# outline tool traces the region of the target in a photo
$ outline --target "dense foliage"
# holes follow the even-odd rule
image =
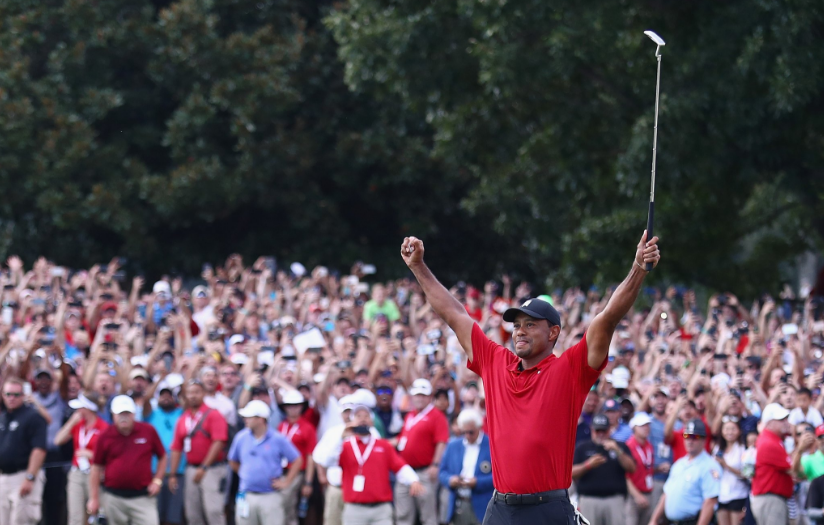
[[[285,0],[106,0],[6,0],[0,4],[0,233],[0,254],[16,252],[30,259],[41,253],[68,265],[102,261],[117,253],[131,258],[130,270],[151,272],[170,267],[196,274],[202,260],[216,260],[231,252],[277,255],[280,260],[347,265],[359,259],[377,263],[384,277],[405,271],[396,254],[402,237],[412,233],[426,239],[431,263],[447,278],[483,276],[506,269],[561,284],[621,278],[645,222],[650,166],[655,69],[654,46],[641,32],[652,27],[664,37],[657,197],[658,227],[665,259],[656,277],[734,289],[745,295],[779,280],[782,264],[803,250],[820,248],[824,232],[824,47],[824,5],[813,0],[738,2],[641,3],[516,0],[351,0],[339,3]]]

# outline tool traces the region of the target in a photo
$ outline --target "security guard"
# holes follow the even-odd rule
[[[707,433],[706,425],[699,419],[693,419],[686,424],[683,434],[687,455],[676,461],[672,467],[661,498],[648,525],[657,525],[662,514],[674,525],[708,525],[712,519],[720,490],[720,477],[722,470],[718,463],[704,449]]]
[[[41,517],[41,501],[43,492],[45,477],[41,467],[46,455],[46,438],[47,428],[46,421],[35,408],[25,404],[23,388],[24,382],[17,378],[8,378],[3,385],[3,401],[7,410],[0,415],[0,483],[0,525],[33,525],[39,522]]]

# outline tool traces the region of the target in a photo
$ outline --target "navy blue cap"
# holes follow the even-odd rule
[[[560,315],[556,309],[549,303],[541,299],[533,298],[526,301],[519,307],[508,308],[503,315],[503,320],[507,322],[513,322],[518,313],[523,313],[533,318],[547,320],[552,325],[560,326],[561,322]]]
[[[604,404],[604,411],[619,411],[620,409],[619,403],[617,402],[613,399],[608,399]]]
[[[605,415],[601,414],[596,414],[598,415],[593,416],[591,425],[593,429],[604,430],[609,429],[610,426],[609,421]]]
[[[702,420],[698,419],[693,419],[687,423],[683,431],[684,435],[693,435],[701,437],[707,437],[707,432],[706,427]]]

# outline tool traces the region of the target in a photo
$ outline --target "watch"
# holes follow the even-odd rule
[[[26,473],[25,478],[28,481],[33,482],[35,479],[35,475],[34,475],[30,473]]]

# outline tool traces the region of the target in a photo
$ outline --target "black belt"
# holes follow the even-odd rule
[[[201,464],[197,464],[189,463],[188,462],[187,467],[199,468],[203,467],[204,468],[210,468],[218,466],[224,465],[227,463],[224,461],[220,462],[216,462],[208,466],[204,466]]]
[[[696,525],[698,521],[698,517],[694,517],[696,518],[692,518],[683,520],[671,521],[671,525]]]
[[[390,502],[384,501],[383,502],[363,503],[348,503],[351,505],[355,505],[367,507],[375,507],[387,504],[391,503]]]
[[[508,505],[533,505],[540,504],[555,500],[569,500],[567,488],[531,494],[500,493],[495,489],[493,499],[498,502]]]

